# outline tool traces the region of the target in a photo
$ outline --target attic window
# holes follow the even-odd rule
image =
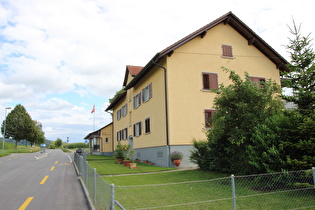
[[[232,46],[230,45],[222,45],[222,57],[227,58],[233,58]]]

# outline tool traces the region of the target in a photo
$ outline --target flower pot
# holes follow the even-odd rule
[[[130,167],[131,160],[125,160],[123,161],[124,165],[124,166],[129,167]]]
[[[117,164],[119,164],[123,163],[123,158],[117,158],[116,161]]]
[[[130,163],[130,169],[138,168],[137,167],[137,163]]]
[[[181,161],[180,159],[175,159],[174,161],[173,159],[173,164],[177,167],[180,165]]]

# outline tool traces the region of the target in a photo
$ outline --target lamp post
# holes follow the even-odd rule
[[[2,153],[4,153],[4,147],[5,137],[6,125],[6,121],[7,109],[11,109],[11,107],[7,107],[5,108],[5,112],[4,127],[3,137],[2,148]]]

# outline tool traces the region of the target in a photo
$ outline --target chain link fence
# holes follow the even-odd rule
[[[315,169],[298,171],[240,176],[233,176],[215,179],[159,184],[118,186],[110,185],[97,174],[95,170],[90,167],[84,158],[85,154],[80,155],[75,154],[75,162],[79,172],[92,201],[93,201],[95,209],[189,209],[300,209],[315,208]]]
[[[92,169],[88,164],[86,160],[86,153],[84,152],[80,154],[76,153],[74,155],[74,161],[76,165],[79,175],[81,178],[89,194],[90,198],[94,205],[95,209],[100,210],[109,210],[109,209],[113,210],[115,207],[114,200],[113,185],[108,184],[105,180],[104,180],[96,173],[96,169]]]
[[[315,208],[315,187],[314,189],[315,176],[314,169],[311,170],[252,175],[248,176],[235,176],[233,175],[229,177],[216,179],[163,184],[147,185],[119,186],[115,186],[115,195],[117,200],[127,209],[278,209],[290,209]]]

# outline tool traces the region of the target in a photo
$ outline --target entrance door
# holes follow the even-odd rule
[[[129,136],[128,141],[129,146],[130,144],[130,149],[131,149],[135,148],[133,146],[133,136]]]

